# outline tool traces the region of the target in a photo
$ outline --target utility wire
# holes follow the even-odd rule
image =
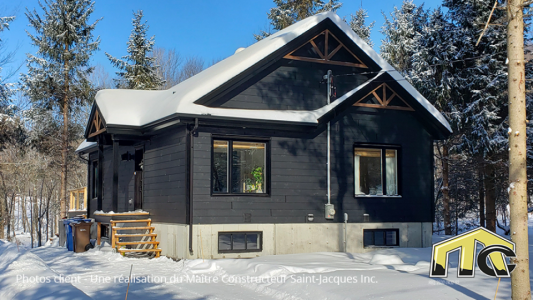
[[[499,53],[487,54],[480,56],[463,59],[457,60],[452,60],[448,61],[445,63],[441,63],[429,65],[426,66],[428,67],[432,67],[442,65],[447,65],[452,63],[469,61],[490,56],[492,56],[505,53],[506,52],[497,52]],[[357,73],[352,73],[333,75],[334,76],[348,76],[365,75],[369,75],[376,74],[382,72],[391,72],[398,71],[394,69],[389,69],[391,70],[370,71],[363,72]],[[407,68],[406,70],[410,70],[414,69],[412,66],[411,68]]]

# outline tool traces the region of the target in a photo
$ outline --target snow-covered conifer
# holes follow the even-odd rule
[[[374,21],[367,25],[365,25],[368,14],[366,10],[361,8],[354,13],[356,14],[352,14],[350,19],[349,24],[353,31],[361,38],[371,47],[373,46],[373,42],[370,38],[371,32],[376,22]]]
[[[285,28],[297,22],[315,14],[330,11],[336,12],[342,5],[338,0],[330,0],[326,2],[319,0],[274,0],[276,7],[270,9],[270,10],[267,14],[274,32]],[[254,34],[255,40],[260,40],[270,35],[271,32],[262,31],[258,34]]]
[[[156,58],[151,55],[155,42],[155,36],[147,38],[147,32],[149,28],[146,22],[142,22],[143,10],[134,13],[133,28],[128,43],[127,51],[128,55],[118,58],[112,56],[106,52],[107,57],[109,58],[112,64],[120,70],[117,74],[119,78],[116,80],[118,88],[149,90],[159,88],[164,82],[157,72],[158,65],[155,65]]]
[[[12,94],[13,92],[13,88],[11,84],[5,82],[1,75],[2,75],[2,65],[0,65],[0,109],[6,108],[8,100]],[[1,32],[6,29],[9,29],[9,23],[13,21],[16,18],[13,16],[9,17],[0,17],[0,32]],[[2,42],[2,41],[1,37],[0,40],[0,46]]]
[[[61,217],[66,216],[67,176],[68,155],[69,151],[70,115],[81,104],[89,102],[93,99],[94,91],[87,77],[93,69],[89,66],[90,55],[99,47],[99,38],[94,39],[93,32],[98,21],[90,22],[90,18],[94,8],[94,2],[90,0],[45,0],[39,3],[43,13],[27,10],[26,15],[35,33],[27,32],[33,45],[38,49],[36,54],[27,54],[27,74],[22,74],[21,79],[24,93],[29,97],[35,106],[51,110],[58,114],[62,120],[61,132],[55,133],[61,136],[61,188],[60,192],[61,206]]]
[[[385,37],[380,48],[381,56],[386,60],[397,70],[403,74],[412,66],[412,57],[418,50],[415,39],[416,35],[421,32],[424,25],[427,19],[427,12],[423,9],[423,5],[417,7],[412,1],[405,0],[400,8],[394,7],[393,13],[390,13],[390,19],[384,15],[385,21],[381,31]]]

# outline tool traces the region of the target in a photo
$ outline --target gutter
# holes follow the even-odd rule
[[[78,154],[78,158],[87,163],[87,164],[89,163],[89,159],[86,159],[81,156],[85,154],[86,153],[84,153],[80,151],[81,152],[76,153]]]
[[[192,242],[193,244],[193,183],[194,175],[193,177],[194,171],[194,136],[198,128],[198,118],[195,118],[195,124],[193,128],[189,132],[189,185],[188,189],[189,189],[188,193],[189,211],[189,252],[192,256],[194,252]]]

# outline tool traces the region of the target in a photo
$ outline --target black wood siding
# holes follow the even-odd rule
[[[350,222],[362,222],[364,213],[369,214],[371,222],[432,222],[432,197],[433,193],[432,180],[433,173],[432,138],[415,118],[412,112],[358,108],[354,107],[334,121],[331,126],[332,201],[337,212],[335,221],[342,221],[343,213],[348,213]],[[228,223],[244,223],[244,214],[251,214],[251,223],[305,223],[307,214],[312,213],[315,217],[315,222],[328,222],[324,217],[324,205],[327,201],[326,130],[313,137],[285,137],[280,133],[274,134],[271,140],[271,193],[270,197],[244,196],[218,196],[212,197],[210,192],[211,144],[210,129],[204,127],[195,142],[194,191],[194,222],[205,224]],[[353,150],[355,143],[395,144],[401,146],[400,166],[399,173],[402,198],[371,197],[373,198],[354,197]],[[264,136],[260,131],[235,130],[225,132],[229,134]],[[215,130],[220,135],[221,129]]]
[[[212,106],[218,106],[226,108],[255,109],[296,110],[312,110],[317,109],[327,104],[327,85],[323,77],[331,69],[334,75],[361,73],[368,70],[355,68],[320,64],[296,61],[283,60],[274,66],[264,71],[230,93],[217,101]],[[368,80],[368,75],[336,76],[334,82],[337,96],[341,96]],[[331,97],[333,102],[335,97]]]
[[[144,165],[143,172],[144,182],[143,186],[144,190],[143,209],[150,212],[150,218],[155,222],[186,223],[186,208],[187,204],[186,200],[187,174],[186,175],[187,166],[186,130],[183,126],[153,137],[150,142],[145,143]]]
[[[186,223],[186,166],[187,160],[185,142],[186,132],[184,127],[179,127],[171,131],[167,131],[154,137],[144,144],[145,149],[143,171],[143,185],[144,191],[143,210],[149,211],[153,221],[158,222]],[[119,162],[118,212],[132,211],[134,207],[134,182],[135,160]],[[100,165],[103,167],[103,190],[102,211],[107,212],[113,210],[112,203],[112,182],[113,172],[112,167],[113,151],[112,146],[104,146],[103,161]],[[120,145],[119,155],[128,152],[135,154],[135,146],[128,146]],[[91,214],[97,210],[97,201],[95,200],[90,203]],[[99,155],[95,152],[90,155],[91,160],[96,159]],[[88,175],[92,177],[92,167]],[[92,189],[90,180],[88,190]]]

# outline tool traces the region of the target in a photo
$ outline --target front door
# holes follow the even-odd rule
[[[135,152],[135,167],[134,178],[135,182],[134,186],[135,190],[134,195],[134,210],[142,209],[143,184],[143,159],[144,149],[137,149]]]

